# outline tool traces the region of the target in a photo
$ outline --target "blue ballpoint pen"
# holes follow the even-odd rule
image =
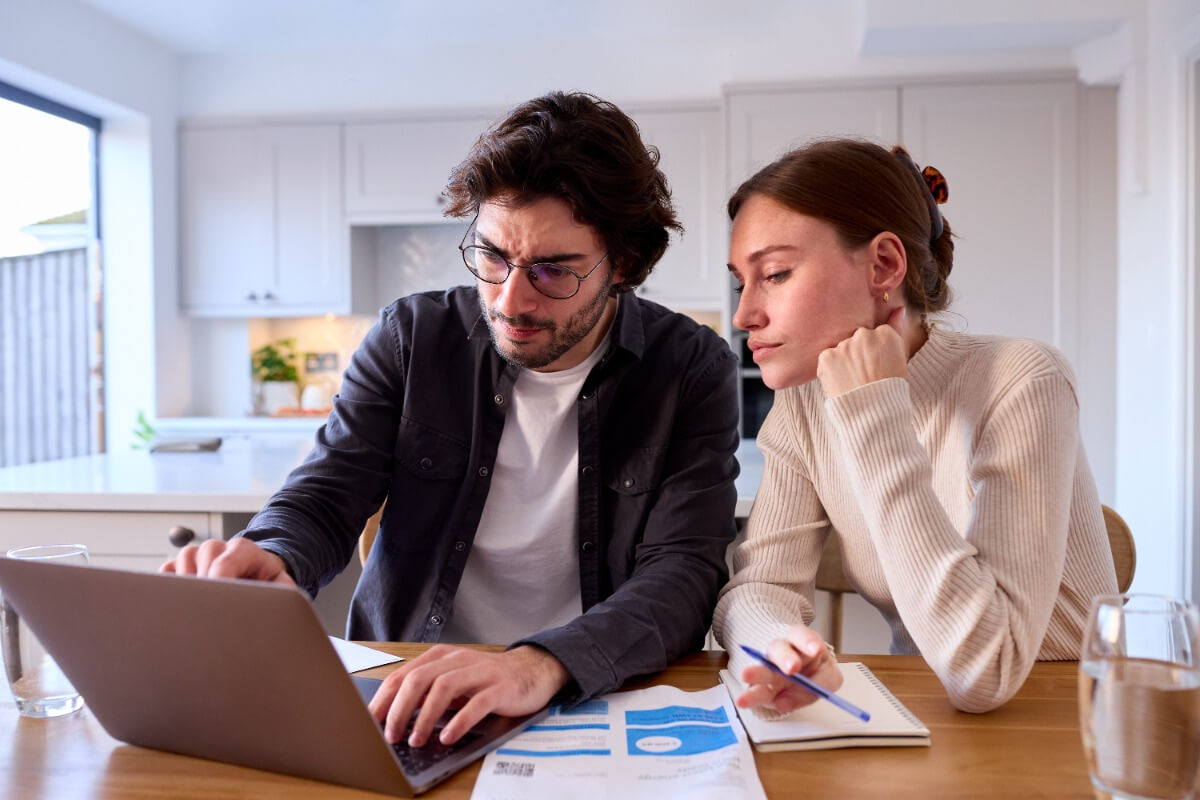
[[[762,652],[742,644],[741,649],[771,670],[801,686],[818,697],[827,700],[841,709],[865,722],[870,721],[869,713],[831,691],[817,684],[807,677],[797,674],[788,674],[770,660]]]

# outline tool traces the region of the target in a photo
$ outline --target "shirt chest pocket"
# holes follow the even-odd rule
[[[666,452],[665,448],[642,448],[624,453],[614,460],[606,478],[608,487],[613,492],[630,498],[652,492],[658,488],[661,478],[663,460]]]
[[[396,438],[394,455],[397,463],[409,476],[424,480],[447,480],[461,478],[466,472],[469,454],[467,445],[431,428],[406,418],[402,418]]]

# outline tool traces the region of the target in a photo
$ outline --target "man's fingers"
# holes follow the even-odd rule
[[[255,542],[242,538],[230,540],[211,560],[206,573],[209,577],[220,578],[253,578],[266,579],[273,578],[272,570],[268,569],[268,558],[273,556],[257,546]]]
[[[218,558],[224,551],[227,544],[224,540],[216,539],[208,539],[200,544],[196,553],[195,574],[208,577],[212,562]]]
[[[495,708],[496,703],[492,692],[485,690],[474,695],[458,711],[442,730],[439,740],[446,745],[450,745],[456,742]]]
[[[384,679],[368,704],[368,709],[373,718],[379,723],[384,723],[400,685],[400,680],[397,676],[401,676],[404,665]]]

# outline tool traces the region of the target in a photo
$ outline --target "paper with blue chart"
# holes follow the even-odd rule
[[[609,694],[566,710],[557,709],[541,723],[530,727],[485,758],[471,800],[531,800],[569,797],[573,800],[661,800],[665,796],[685,796],[692,800],[765,800],[749,742],[725,689],[720,686],[698,692],[688,692],[665,685],[647,689]]]

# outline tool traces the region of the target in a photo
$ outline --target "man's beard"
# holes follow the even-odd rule
[[[550,365],[581,341],[591,332],[604,313],[613,281],[610,275],[591,302],[577,310],[560,326],[550,320],[538,319],[529,315],[508,317],[493,309],[488,308],[480,296],[480,303],[494,347],[500,356],[510,363],[528,369],[539,369]],[[496,319],[517,328],[538,328],[550,331],[550,341],[539,347],[531,344],[515,343],[502,337],[493,324]]]

